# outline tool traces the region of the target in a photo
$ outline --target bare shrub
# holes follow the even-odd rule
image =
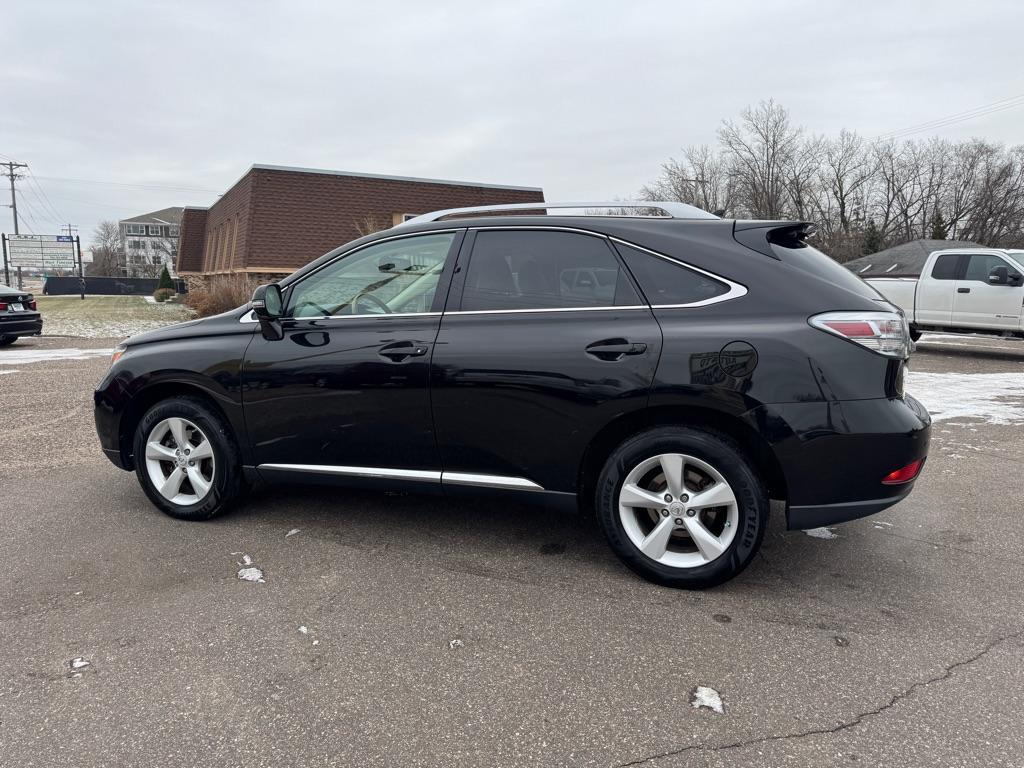
[[[212,276],[205,286],[192,289],[185,295],[184,303],[196,311],[200,318],[229,311],[245,304],[249,301],[255,288],[259,285],[259,281],[251,277],[243,275]]]

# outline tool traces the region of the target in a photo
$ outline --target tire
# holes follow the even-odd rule
[[[732,438],[714,431],[679,426],[652,429],[629,438],[611,453],[599,477],[595,498],[597,518],[614,553],[637,574],[660,585],[677,588],[702,589],[716,586],[740,574],[760,548],[767,523],[769,507],[767,491],[755,468]],[[666,502],[669,476],[686,477],[682,485],[674,484],[679,495]],[[648,555],[641,551],[642,543],[648,546]],[[720,503],[697,505],[702,501]]]
[[[922,336],[922,331],[919,330],[911,326],[910,331],[910,337],[914,343],[920,340]]]
[[[18,337],[14,336],[0,336],[0,348],[8,346],[12,344],[16,341]]]
[[[223,513],[241,493],[243,486],[238,447],[230,426],[214,408],[200,397],[180,396],[159,402],[149,409],[137,426],[133,443],[137,477],[143,489],[154,505],[167,515],[181,520],[198,521],[207,520]],[[173,499],[160,490],[156,478],[170,479],[172,475],[178,482],[177,492]],[[184,436],[184,449],[178,442]],[[167,493],[174,492],[173,480],[171,486]]]

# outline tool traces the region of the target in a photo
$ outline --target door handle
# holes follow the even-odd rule
[[[617,338],[599,341],[589,344],[585,349],[587,354],[605,361],[617,361],[628,355],[636,355],[643,354],[647,349],[647,343],[633,343],[625,339]]]
[[[966,294],[971,292],[971,289],[968,287],[961,287],[957,289],[957,292],[962,294]]]
[[[402,341],[388,344],[380,348],[378,352],[379,356],[383,357],[393,362],[400,362],[411,357],[418,357],[427,354],[429,346],[425,344],[415,344],[410,341]]]

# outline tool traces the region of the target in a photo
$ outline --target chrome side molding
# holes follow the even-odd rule
[[[522,490],[543,490],[542,486],[525,478],[517,477],[443,471],[441,479],[442,484],[515,489]]]
[[[417,481],[451,485],[502,488],[513,490],[544,490],[542,486],[528,479],[519,477],[459,472],[389,468],[345,466],[333,465],[268,463],[257,465],[258,470],[303,472],[307,473],[369,478]]]

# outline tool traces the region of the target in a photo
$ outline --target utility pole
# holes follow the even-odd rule
[[[69,236],[73,236],[78,230],[78,226],[69,223],[67,224],[61,225],[62,234],[63,233]]]
[[[19,226],[17,212],[16,199],[15,180],[21,176],[15,172],[17,168],[28,168],[27,164],[10,161],[6,163],[0,163],[0,165],[6,166],[7,170],[3,173],[10,179],[11,203],[10,207],[12,208],[14,221],[14,234],[19,234]]]

